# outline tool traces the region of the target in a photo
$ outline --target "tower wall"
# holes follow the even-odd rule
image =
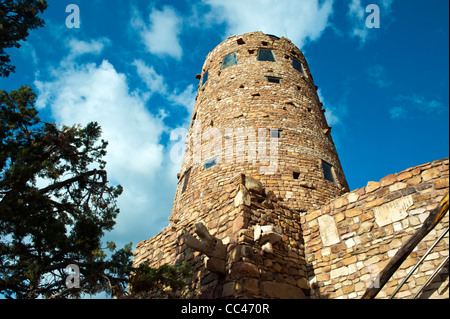
[[[260,32],[255,32],[229,38],[214,49],[207,57],[203,67],[191,125],[187,138],[186,147],[172,214],[172,218],[186,218],[207,203],[209,198],[227,181],[240,172],[258,179],[264,186],[292,208],[304,211],[322,205],[328,200],[349,190],[324,114],[308,65],[301,51],[285,38],[278,39]],[[272,50],[276,61],[259,61],[258,57],[260,49]],[[223,68],[224,57],[235,52],[236,64]],[[322,165],[331,166],[333,181],[325,180]],[[280,137],[271,138],[271,130],[280,129]],[[208,161],[215,159],[217,163],[214,167],[204,168]],[[301,63],[301,71],[293,67],[293,58]],[[269,82],[269,78],[279,79],[280,83]]]

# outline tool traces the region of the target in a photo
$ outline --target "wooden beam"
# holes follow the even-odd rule
[[[373,299],[389,280],[395,272],[401,265],[403,262],[426,235],[438,224],[448,211],[449,207],[449,194],[447,194],[436,208],[430,212],[430,214],[424,222],[420,229],[406,242],[402,246],[392,258],[385,268],[379,274],[375,281],[377,284],[368,288],[362,297],[362,299]]]

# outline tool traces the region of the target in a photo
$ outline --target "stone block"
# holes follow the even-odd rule
[[[391,174],[385,177],[380,180],[380,184],[382,187],[391,185],[397,181],[395,174]]]
[[[324,215],[324,216],[319,217],[318,221],[319,225],[320,234],[323,245],[324,246],[330,246],[339,243],[340,241],[339,235],[335,221],[333,217],[328,215]]]
[[[233,281],[229,282],[228,282],[223,285],[222,293],[221,297],[223,298],[233,296],[235,292],[235,287],[236,283]]]
[[[432,179],[438,178],[440,175],[439,169],[437,168],[433,168],[428,170],[423,171],[421,175],[423,180],[424,181],[428,181]]]
[[[231,271],[231,277],[235,279],[240,279],[246,277],[251,277],[258,278],[259,276],[259,272],[257,266],[251,263],[245,262],[237,262],[233,264]]]
[[[413,203],[413,199],[411,195],[395,200],[378,207],[374,207],[373,209],[375,217],[375,220],[378,226],[381,227],[385,226],[394,222],[402,220],[408,216],[407,210]]]
[[[265,298],[288,299],[307,299],[302,289],[285,283],[267,282],[261,282],[261,295]]]
[[[365,188],[366,193],[370,193],[380,188],[380,184],[379,182],[369,181],[366,187]]]
[[[238,292],[251,295],[248,297],[256,296],[254,295],[259,295],[260,292],[259,287],[259,281],[258,279],[250,278],[243,278],[237,282],[235,288]]]
[[[448,178],[443,178],[436,180],[434,184],[434,188],[438,190],[438,189],[442,189],[450,187],[449,186],[449,178],[447,177]]]

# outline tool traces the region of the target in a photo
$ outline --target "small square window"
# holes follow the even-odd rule
[[[237,64],[237,61],[236,52],[234,52],[227,55],[223,58],[222,65],[221,69],[224,69],[233,65]]]
[[[217,158],[215,158],[210,160],[209,160],[205,162],[205,169],[208,169],[217,165],[218,163],[218,162]]]
[[[202,82],[202,86],[207,82],[208,78],[208,71],[206,71],[203,76]]]
[[[270,129],[270,138],[281,138],[282,136],[282,130],[274,129]]]
[[[272,50],[268,49],[259,49],[258,51],[258,55],[257,59],[260,61],[267,61],[276,62],[276,60]]]
[[[267,80],[269,83],[273,83],[280,84],[281,82],[281,78],[267,76]]]
[[[279,37],[271,34],[267,34],[267,36],[268,36],[272,39],[277,40],[281,39]]]
[[[183,184],[182,191],[182,195],[186,190],[189,182],[190,172],[191,172],[191,168],[189,168],[187,172],[185,174]]]
[[[335,183],[335,181],[333,173],[333,169],[331,165],[325,162],[322,162],[322,168],[324,176],[325,179],[333,183]]]
[[[298,172],[293,172],[293,178],[296,180],[298,180],[300,175],[300,173]]]
[[[302,63],[300,61],[293,57],[292,60],[292,65],[294,69],[295,69],[304,75],[305,74],[304,71]]]

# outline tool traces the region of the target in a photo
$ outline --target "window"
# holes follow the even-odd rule
[[[295,69],[304,75],[305,74],[304,71],[302,63],[300,61],[293,57],[292,60],[292,65],[294,69]]]
[[[271,34],[267,34],[267,36],[268,36],[272,39],[277,40],[281,39],[279,37]]]
[[[236,52],[234,52],[229,54],[223,58],[222,65],[221,69],[224,69],[233,65],[237,64],[237,61]]]
[[[281,138],[282,136],[282,130],[274,129],[270,129],[270,138]]]
[[[191,168],[189,168],[185,174],[184,179],[182,190],[182,194],[184,193],[188,185],[189,181],[190,174],[191,170]]]
[[[268,49],[259,49],[258,51],[258,55],[257,59],[260,61],[267,61],[276,62],[276,60],[272,50]]]
[[[322,168],[324,176],[325,179],[333,183],[335,183],[335,181],[333,173],[333,169],[331,165],[327,163],[322,161]]]
[[[212,159],[208,161],[205,162],[205,169],[208,169],[212,167],[217,165],[218,163],[218,162],[217,158],[213,158],[215,159]]]
[[[270,83],[275,83],[280,84],[281,82],[281,78],[267,76],[267,81]]]
[[[300,175],[300,173],[298,172],[293,172],[293,178],[296,180],[298,180]]]
[[[208,71],[206,71],[203,76],[202,82],[202,86],[207,82],[208,78]]]

